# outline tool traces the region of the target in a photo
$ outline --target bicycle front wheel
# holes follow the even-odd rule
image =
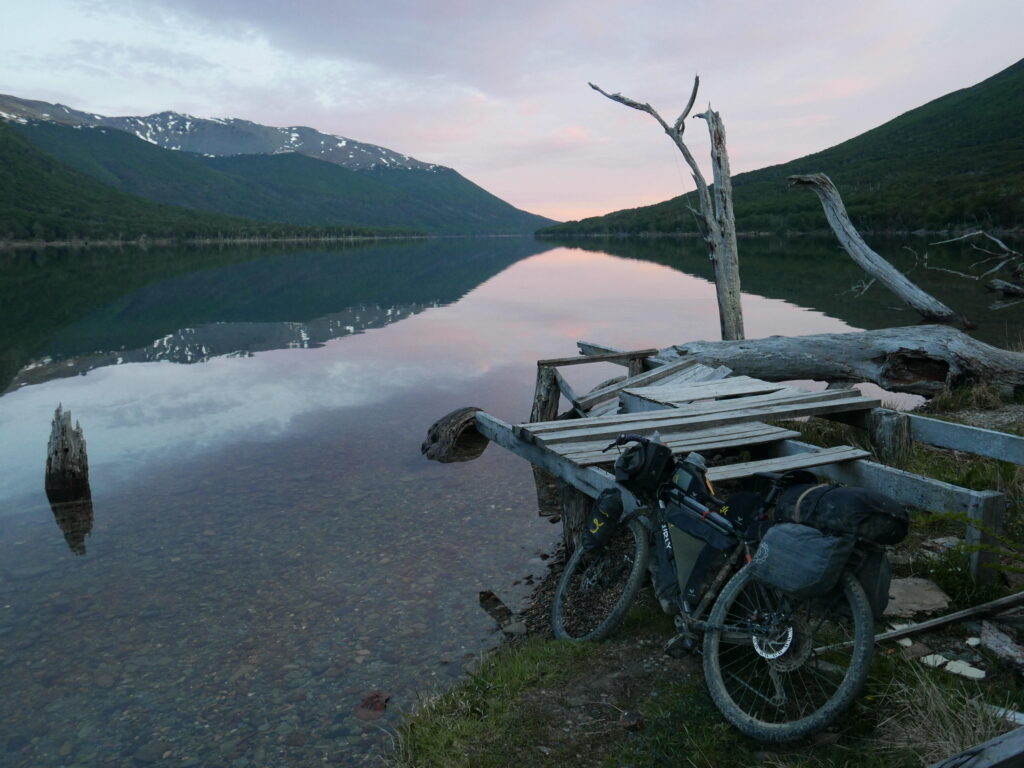
[[[713,606],[704,638],[704,670],[710,695],[727,720],[747,736],[766,741],[778,742],[797,739],[828,726],[853,703],[867,676],[873,650],[873,615],[864,591],[853,575],[845,572],[836,591],[827,597],[804,600],[793,598],[751,579],[749,568],[742,569],[729,581]]]
[[[603,640],[618,626],[638,592],[646,572],[649,547],[646,532],[642,524],[634,518],[626,525],[621,525],[602,549],[593,553],[585,553],[582,546],[578,546],[566,565],[555,592],[553,600],[551,622],[555,638],[579,642]]]

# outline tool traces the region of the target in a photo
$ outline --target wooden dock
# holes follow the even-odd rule
[[[710,467],[709,478],[712,482],[745,478],[762,471],[809,469],[830,480],[869,488],[902,503],[930,512],[958,512],[968,516],[967,543],[976,546],[971,569],[978,580],[996,575],[983,566],[995,557],[987,545],[1000,530],[1007,499],[1001,492],[970,490],[891,467],[872,459],[871,452],[851,446],[823,448],[798,441],[799,433],[779,423],[812,417],[835,419],[864,428],[888,451],[898,451],[912,440],[1024,464],[1024,438],[883,409],[879,400],[852,388],[811,391],[787,384],[768,382],[747,376],[733,376],[727,367],[710,368],[691,359],[672,358],[653,349],[627,352],[580,341],[581,356],[538,361],[537,387],[530,421],[510,425],[482,411],[475,413],[476,432],[533,463],[539,479],[547,474],[574,490],[581,510],[605,488],[615,484],[610,466],[616,454],[602,450],[621,433],[656,434],[679,456],[693,451],[711,456],[746,451],[757,458]],[[580,397],[559,372],[560,367],[601,361],[625,365],[628,375]],[[558,415],[560,399],[567,401],[570,410]],[[568,519],[567,496],[562,493],[563,516]],[[628,508],[633,504],[631,494],[623,493]]]

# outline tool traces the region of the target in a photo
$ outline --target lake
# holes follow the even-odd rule
[[[442,466],[422,459],[419,447],[431,422],[454,408],[474,404],[510,422],[528,418],[537,359],[573,355],[579,338],[627,349],[718,338],[718,319],[709,263],[697,241],[591,241],[568,245],[521,238],[389,242],[337,248],[254,247],[14,252],[0,255],[0,673],[0,764],[15,766],[89,766],[157,762],[185,766],[362,764],[378,754],[400,712],[456,680],[466,664],[500,640],[493,621],[478,607],[478,592],[492,589],[510,605],[522,604],[557,538],[557,528],[538,516],[528,463],[492,446],[476,461]],[[863,275],[830,240],[741,240],[743,306],[748,337],[915,324],[917,318],[877,286],[857,296]],[[62,532],[42,490],[47,440],[58,403],[82,425],[89,449],[94,514],[89,535]],[[998,345],[1021,340],[1020,307],[991,311],[980,284],[923,268],[910,276],[979,323],[978,336]],[[599,363],[565,370],[579,392],[622,369]],[[386,715],[373,723],[353,712],[371,690],[391,696]],[[977,258],[960,246],[929,257],[931,265],[961,268]],[[884,252],[909,270],[916,259],[895,247]]]

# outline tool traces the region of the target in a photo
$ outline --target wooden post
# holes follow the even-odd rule
[[[908,454],[911,447],[909,420],[905,414],[887,409],[875,409],[870,412],[868,419],[870,436],[876,457],[884,464],[901,464]]]
[[[972,550],[970,557],[970,574],[976,583],[994,583],[998,578],[998,572],[994,566],[998,564],[1000,545],[998,537],[1002,533],[1004,512],[1007,504],[1007,497],[1001,493],[990,491],[973,499],[966,513],[970,521],[966,531],[966,543]]]
[[[568,483],[560,482],[563,531],[563,539],[567,553],[572,553],[581,541],[585,525],[595,501]]]
[[[529,422],[551,421],[557,417],[560,393],[555,367],[538,363],[535,391]],[[532,467],[537,495],[538,513],[543,517],[557,518],[562,510],[562,496],[559,483],[553,476],[534,465]]]

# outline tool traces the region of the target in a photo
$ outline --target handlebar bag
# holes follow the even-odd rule
[[[768,530],[749,565],[753,579],[800,599],[820,597],[834,589],[853,551],[854,538],[850,536],[831,536],[809,526],[782,522]]]
[[[830,484],[820,485],[798,484],[782,492],[776,507],[776,519],[808,525],[833,534],[847,534],[877,544],[897,544],[906,537],[909,525],[909,518],[906,508],[882,495],[862,488],[851,488]]]
[[[652,442],[631,444],[616,460],[614,465],[616,481],[632,492],[644,495],[653,495],[661,484],[669,480],[675,467],[675,462],[670,448],[662,443]]]

